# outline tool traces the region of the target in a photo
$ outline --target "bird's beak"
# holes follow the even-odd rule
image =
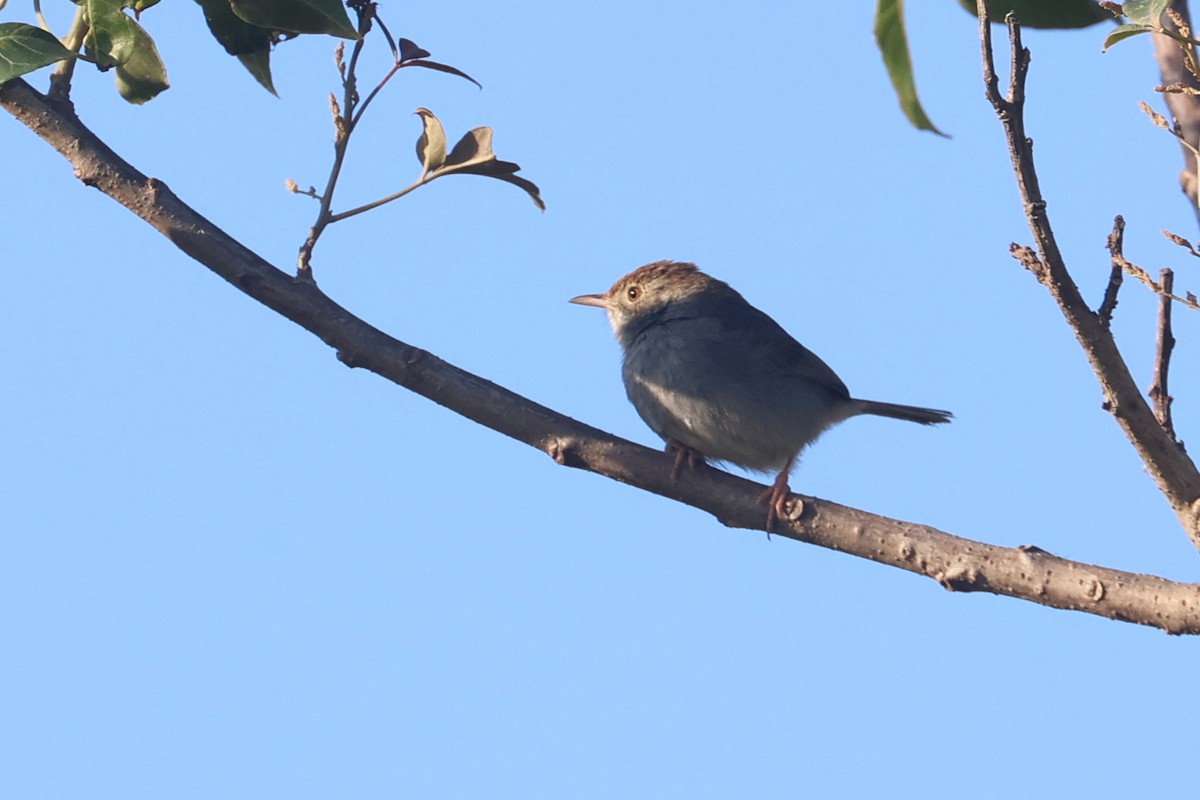
[[[601,294],[588,294],[574,297],[569,300],[570,303],[588,306],[592,306],[602,308],[607,308],[607,303],[605,295]]]

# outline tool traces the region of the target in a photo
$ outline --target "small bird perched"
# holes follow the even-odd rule
[[[661,261],[645,265],[618,280],[606,293],[575,296],[568,302],[603,308],[623,351],[623,379],[628,397],[645,423],[667,442],[667,452],[675,452],[674,477],[685,460],[692,466],[705,459],[728,462],[755,472],[778,472],[773,484],[758,500],[768,505],[767,530],[787,511],[788,477],[802,450],[830,427],[850,417],[865,414],[894,418],[928,425],[950,422],[951,412],[854,398],[833,370],[727,284],[702,272],[692,263]]]

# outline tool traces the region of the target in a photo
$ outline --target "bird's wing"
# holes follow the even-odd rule
[[[745,333],[754,344],[752,350],[782,372],[819,384],[837,395],[848,398],[848,389],[833,369],[814,353],[802,345],[768,315],[749,305]]]

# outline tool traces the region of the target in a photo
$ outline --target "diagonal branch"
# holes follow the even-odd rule
[[[432,400],[465,417],[547,453],[559,464],[587,470],[710,512],[727,526],[762,530],[764,515],[756,500],[762,488],[753,482],[701,465],[681,480],[672,480],[672,458],[571,419],[383,333],[338,305],[312,282],[293,277],[272,266],[179,200],[162,182],[139,173],[88,130],[66,106],[56,105],[19,79],[0,85],[0,105],[65,157],[81,180],[123,204],[187,254],[257,301],[307,329],[332,347],[347,366],[364,368]],[[1007,548],[963,539],[926,526],[895,520],[810,497],[792,496],[790,517],[776,526],[778,535],[859,556],[931,578],[950,591],[987,592],[1159,628],[1175,634],[1200,634],[1200,586],[1064,560],[1034,547]]]
[[[1029,63],[1029,51],[1022,46],[1019,25],[1011,13],[1008,18],[1012,67],[1008,97],[1000,95],[994,64],[990,27],[985,0],[977,0],[986,94],[1003,125],[1025,213],[1037,247],[1037,252],[1013,245],[1013,254],[1048,289],[1083,349],[1104,394],[1104,408],[1113,415],[1176,514],[1193,544],[1200,550],[1200,471],[1158,420],[1133,379],[1107,324],[1115,301],[1115,287],[1098,314],[1089,310],[1067,269],[1052,230],[1034,166],[1033,144],[1026,134],[1024,124],[1024,89]]]

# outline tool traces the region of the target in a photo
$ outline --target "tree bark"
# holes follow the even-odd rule
[[[1184,53],[1179,43],[1166,36],[1155,33],[1151,35],[1163,86],[1182,86],[1188,89],[1200,91],[1200,81],[1185,68]],[[1178,126],[1178,131],[1183,141],[1200,149],[1200,97],[1186,92],[1164,92],[1164,101],[1168,109],[1169,116]],[[1181,151],[1185,165],[1180,174],[1180,185],[1200,220],[1200,209],[1198,205],[1197,160],[1194,152],[1181,142]],[[1170,7],[1191,27],[1191,20],[1186,0],[1172,0]],[[1172,30],[1179,30],[1168,14],[1162,16],[1162,24]]]

